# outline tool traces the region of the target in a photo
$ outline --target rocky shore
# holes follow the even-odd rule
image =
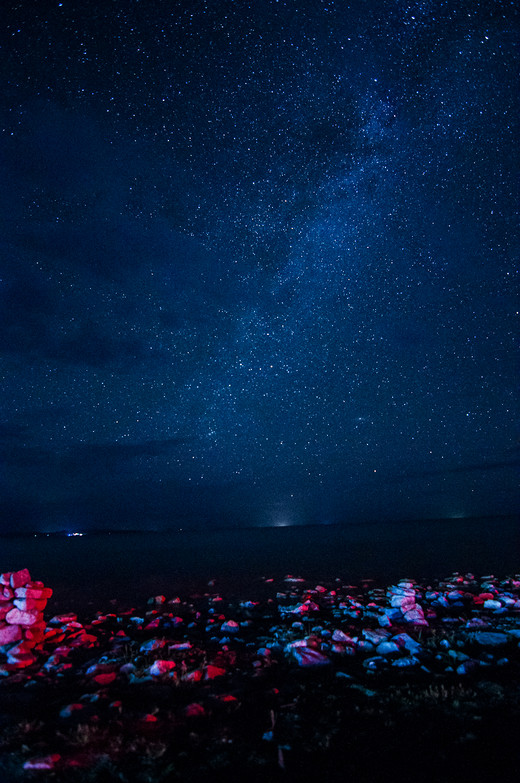
[[[141,607],[113,606],[86,618],[70,612],[43,619],[51,591],[24,571],[0,575],[0,766],[2,783],[46,778],[55,781],[187,781],[238,780],[259,781],[489,781],[512,780],[520,767],[518,728],[520,716],[520,574],[503,577],[457,574],[425,586],[409,578],[384,588],[367,579],[355,586],[341,580],[317,585],[290,574],[278,584],[268,578],[251,596],[223,596],[211,582],[202,593],[188,596],[153,596]]]

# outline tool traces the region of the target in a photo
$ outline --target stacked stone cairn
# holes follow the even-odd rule
[[[53,591],[41,582],[32,581],[28,569],[0,574],[0,653],[8,658],[3,668],[8,671],[22,669],[34,663],[36,659],[34,651],[44,641],[46,626],[43,617],[43,612]]]

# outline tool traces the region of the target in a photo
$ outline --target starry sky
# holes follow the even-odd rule
[[[5,0],[0,35],[0,217],[1,223],[0,316],[0,532],[253,525],[269,526],[510,514],[518,510],[518,368],[516,348],[518,313],[518,10],[510,0],[85,0]]]

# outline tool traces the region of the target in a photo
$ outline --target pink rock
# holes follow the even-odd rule
[[[13,607],[9,604],[5,605],[0,604],[0,622],[4,621],[7,614],[10,610]]]
[[[28,569],[23,569],[16,572],[11,573],[10,584],[13,589],[24,586],[31,581],[30,573],[29,573]]]
[[[3,600],[6,601],[4,600],[10,601],[13,597],[14,594],[12,588],[8,586],[3,587],[3,588],[1,592]]]
[[[34,610],[30,611],[23,611],[17,608],[14,608],[8,612],[5,619],[7,623],[13,625],[30,626],[34,625],[42,620],[42,614],[39,612]]]
[[[47,756],[34,759],[27,761],[24,765],[24,769],[31,770],[50,770],[55,769],[56,765],[60,762],[61,758],[60,754],[55,753]]]
[[[22,632],[21,628],[17,625],[6,625],[0,628],[0,646],[14,642],[19,641],[22,637]]]
[[[16,598],[22,598],[47,599],[52,596],[52,592],[51,588],[26,586],[25,587],[21,587],[14,589],[14,594]]]
[[[47,600],[45,599],[38,600],[33,598],[28,597],[26,598],[15,598],[13,602],[14,606],[22,611],[34,611],[43,612],[47,604]]]
[[[8,572],[0,574],[0,585],[4,585],[6,586],[10,585],[10,582],[11,572]]]

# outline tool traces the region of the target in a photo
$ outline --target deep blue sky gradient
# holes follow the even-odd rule
[[[0,531],[292,524],[511,514],[518,509],[518,328],[518,11],[514,2],[274,0],[248,2],[131,0],[127,3],[25,0],[6,4],[1,34],[0,165],[1,276]]]

